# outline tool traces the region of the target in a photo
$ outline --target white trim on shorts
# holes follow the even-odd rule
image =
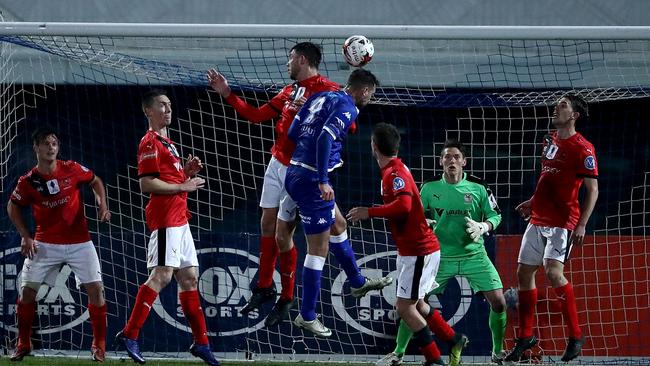
[[[21,275],[21,287],[29,283],[44,283],[52,287],[63,283],[64,287],[68,277],[57,280],[65,265],[69,266],[75,277],[77,288],[81,285],[94,282],[102,282],[101,268],[97,253],[92,241],[70,244],[57,244],[47,243],[34,240],[37,250],[32,259],[27,258],[24,263]]]
[[[440,260],[440,250],[423,256],[402,256],[398,254],[397,259],[397,298],[416,300],[423,299],[426,294],[436,289],[439,285],[435,280],[438,271]]]
[[[198,267],[199,264],[194,242],[188,223],[178,227],[160,228],[152,232],[148,245],[147,264],[147,268],[159,266],[165,266],[175,268]]]
[[[263,208],[278,208],[278,219],[287,222],[295,221],[297,216],[297,205],[288,194],[285,187],[285,182],[287,167],[274,157],[272,157],[266,169],[263,181],[263,186],[259,206]]]
[[[545,259],[552,259],[564,263],[568,258],[571,248],[568,243],[569,235],[569,230],[565,228],[555,227],[545,227],[539,226],[529,223],[523,235],[518,258],[518,263],[538,266],[543,264]]]

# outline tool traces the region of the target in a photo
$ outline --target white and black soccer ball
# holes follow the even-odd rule
[[[374,54],[374,45],[368,38],[362,35],[354,35],[345,40],[342,47],[342,51],[344,58],[349,65],[356,67],[362,67],[370,62]]]

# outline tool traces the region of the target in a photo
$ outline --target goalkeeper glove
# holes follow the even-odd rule
[[[478,242],[483,234],[489,231],[489,225],[485,222],[477,222],[468,217],[465,217],[466,223],[466,227],[467,227],[466,231],[470,236],[470,237],[474,242]]]
[[[427,218],[425,219],[428,226],[432,229],[434,229],[436,224],[437,224],[437,221],[433,219],[429,219]]]

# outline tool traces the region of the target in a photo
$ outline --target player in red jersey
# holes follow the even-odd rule
[[[262,208],[259,275],[257,284],[250,299],[240,312],[245,315],[265,302],[276,299],[276,293],[272,277],[275,269],[277,257],[280,256],[280,269],[282,290],[274,308],[265,321],[266,326],[274,325],[287,318],[289,311],[294,303],[294,290],[297,253],[292,239],[296,224],[296,204],[288,195],[284,186],[285,177],[295,145],[287,136],[287,132],[298,110],[311,95],[319,92],[340,90],[340,86],[319,74],[318,69],[322,55],[318,46],[310,42],[301,42],[292,47],[288,57],[287,66],[289,77],[296,82],[287,86],[267,103],[258,108],[249,105],[232,92],[224,76],[213,69],[209,70],[208,75],[209,84],[216,91],[239,113],[252,123],[258,123],[280,117],[275,126],[275,134],[276,140],[271,150],[272,158],[268,165],[264,178],[260,206]]]
[[[558,130],[545,137],[542,155],[542,171],[532,198],[518,205],[516,209],[524,218],[530,220],[522,239],[518,260],[519,265],[517,271],[519,290],[519,328],[515,348],[506,356],[505,361],[513,362],[518,361],[523,353],[538,342],[533,333],[533,327],[537,297],[537,289],[535,283],[535,274],[540,265],[544,266],[545,273],[556,293],[561,306],[564,320],[567,325],[569,337],[562,361],[567,362],[577,357],[580,353],[585,340],[578,323],[576,302],[572,286],[564,276],[564,264],[568,259],[572,245],[582,245],[584,238],[586,225],[593,211],[598,195],[598,171],[595,150],[592,144],[576,131],[575,126],[578,119],[588,117],[588,104],[580,97],[573,95],[567,95],[559,100],[552,116],[552,123]],[[581,211],[578,199],[578,194],[583,182],[586,189]]]
[[[461,349],[467,344],[467,337],[454,331],[439,313],[424,300],[425,295],[438,286],[435,280],[440,259],[440,246],[435,235],[427,224],[419,192],[410,171],[397,156],[400,140],[399,132],[392,124],[380,123],[374,127],[371,143],[373,155],[381,168],[382,180],[382,197],[384,205],[372,207],[354,207],[349,212],[346,217],[353,222],[374,217],[383,217],[388,219],[392,236],[398,250],[397,263],[398,282],[396,307],[398,313],[413,332],[420,349],[426,360],[425,365],[444,365],[439,351],[432,337],[432,331],[441,339],[452,343],[452,356],[459,362]]]
[[[100,263],[89,233],[80,189],[82,185],[89,185],[93,191],[98,208],[98,219],[102,222],[110,221],[110,215],[107,205],[105,188],[100,178],[94,175],[92,171],[76,162],[57,160],[59,149],[59,140],[55,132],[49,128],[43,128],[33,132],[33,148],[37,158],[37,165],[20,178],[7,206],[8,215],[21,237],[21,253],[26,257],[21,276],[21,290],[17,310],[18,343],[11,357],[11,361],[19,361],[31,351],[31,330],[36,308],[36,297],[42,282],[54,287],[60,267],[67,263],[75,274],[76,282],[85,288],[89,299],[88,309],[93,331],[92,356],[95,361],[103,362],[105,358],[106,316],[106,306],[104,297]],[[25,222],[21,209],[30,205],[36,228],[33,238]]]
[[[203,187],[205,180],[195,175],[204,167],[199,159],[190,155],[183,166],[180,154],[168,136],[168,127],[171,123],[172,113],[171,102],[163,90],[152,90],[143,95],[142,108],[148,120],[149,129],[140,142],[138,150],[138,173],[141,192],[150,193],[150,199],[146,207],[145,214],[148,228],[152,231],[148,247],[147,267],[151,270],[149,278],[139,289],[131,315],[124,329],[117,334],[116,341],[124,345],[130,357],[137,363],[145,363],[137,342],[138,335],[159,292],[168,285],[174,275],[179,287],[179,298],[182,309],[192,331],[193,343],[190,348],[190,353],[210,365],[219,365],[210,349],[205,320],[197,288],[198,280],[198,259],[188,222],[190,216],[187,205],[187,194]]]

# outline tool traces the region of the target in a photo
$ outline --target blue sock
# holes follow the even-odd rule
[[[316,304],[318,300],[321,288],[321,274],[326,258],[307,254],[305,259],[302,276],[303,288],[303,295],[300,312],[304,320],[309,321],[316,319]]]
[[[351,287],[358,288],[362,286],[365,282],[365,277],[361,275],[361,273],[356,261],[355,255],[351,246],[346,232],[345,232],[337,236],[330,236],[330,250],[334,255],[346,274]]]

